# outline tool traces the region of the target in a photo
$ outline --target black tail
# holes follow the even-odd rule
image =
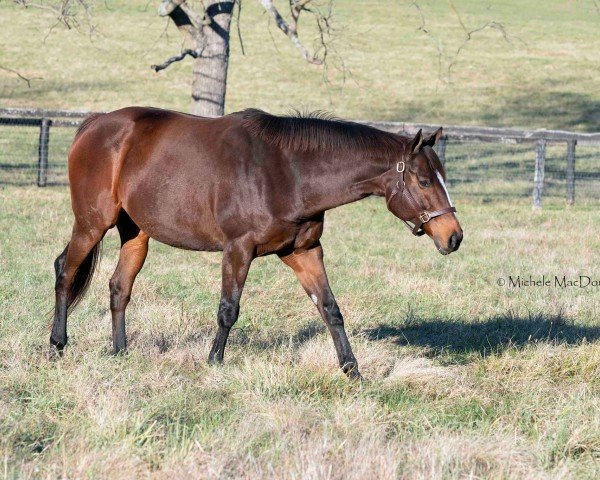
[[[68,300],[68,312],[70,313],[75,306],[79,303],[85,294],[89,287],[95,271],[101,256],[101,249],[102,241],[95,245],[85,259],[78,268],[76,272],[73,280],[69,289]]]

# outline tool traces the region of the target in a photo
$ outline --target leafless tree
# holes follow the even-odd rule
[[[239,17],[243,1],[259,2],[276,26],[290,41],[304,60],[310,64],[323,67],[324,78],[327,82],[327,64],[347,73],[342,58],[336,53],[334,29],[332,23],[334,0],[161,0],[158,9],[158,14],[176,25],[183,38],[183,48],[179,53],[152,67],[157,73],[175,63],[190,57],[194,60],[191,100],[191,112],[198,115],[213,117],[222,115],[224,111],[230,48],[230,31],[236,8],[239,30]],[[440,80],[449,84],[451,75],[461,53],[471,41],[474,35],[485,30],[496,30],[510,43],[509,35],[502,24],[493,20],[472,28],[467,27],[455,5],[453,0],[448,0],[449,5],[464,33],[463,41],[455,51],[444,49],[440,40],[426,24],[426,17],[418,1],[414,0],[408,5],[418,11],[421,21],[417,30],[427,35],[437,48]],[[36,8],[49,11],[55,16],[55,22],[50,28],[47,37],[58,24],[70,29],[86,30],[91,36],[96,32],[91,9],[98,0],[12,0],[25,8]],[[301,18],[313,24],[313,31],[317,32],[316,40],[309,48],[299,35],[299,26]],[[0,64],[0,69],[10,72],[30,85],[31,80],[24,73]],[[285,5],[286,11],[281,10],[277,5]]]
[[[241,8],[241,0],[200,0],[195,9],[187,0],[163,0],[159,5],[158,14],[163,17],[169,17],[183,35],[184,47],[182,51],[161,64],[151,66],[157,72],[167,68],[171,64],[182,60],[189,56],[194,59],[191,112],[198,115],[215,117],[222,115],[224,110],[230,47],[230,29],[235,6]],[[283,16],[272,0],[255,0],[260,2],[265,11],[269,13],[276,25],[290,40],[306,61],[312,64],[321,65],[326,61],[332,36],[331,20],[333,0],[322,2],[315,0],[286,0],[289,10],[288,20]],[[298,33],[300,17],[311,16],[316,25],[320,37],[317,46],[312,52],[301,40]]]
[[[158,72],[189,56],[194,59],[191,99],[191,113],[204,116],[219,116],[224,113],[224,109],[230,48],[230,30],[235,7],[240,14],[242,0],[162,0],[158,7],[158,14],[162,17],[166,17],[174,23],[183,36],[183,50],[160,64],[152,65],[153,69]],[[331,25],[333,0],[281,0],[290,11],[284,16],[272,0],[251,0],[259,2],[272,18],[277,26],[289,39],[308,63],[316,65],[325,65],[333,39]],[[12,0],[17,4],[25,8],[33,8],[50,12],[56,20],[46,33],[46,39],[58,25],[62,25],[69,29],[86,30],[90,35],[96,32],[92,12],[96,0]],[[311,50],[302,42],[298,33],[299,22],[302,17],[311,17],[317,29],[318,37],[315,48]],[[0,68],[13,74],[30,85],[31,78],[7,66],[0,66]]]

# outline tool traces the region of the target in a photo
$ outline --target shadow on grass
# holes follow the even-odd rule
[[[414,318],[410,314],[401,326],[385,324],[358,332],[370,341],[390,341],[399,346],[411,346],[426,348],[425,356],[436,357],[449,354],[460,356],[475,353],[484,355],[501,353],[510,348],[522,348],[528,345],[544,343],[553,344],[577,345],[587,342],[595,342],[600,340],[600,326],[582,326],[573,324],[561,315],[548,315],[540,314],[523,317],[516,316],[509,312],[505,315],[489,318],[479,322],[471,322],[463,320],[423,319]],[[316,336],[326,333],[327,329],[322,322],[314,322],[302,327],[295,334],[272,333],[266,337],[260,332],[254,332],[238,328],[233,328],[228,344],[241,346],[256,351],[265,351],[284,346],[298,348]],[[181,344],[187,345],[201,341],[212,340],[217,329],[207,325],[199,331],[185,337]],[[162,333],[149,340],[161,353],[165,353],[178,343],[172,336]]]
[[[565,91],[561,80],[552,80],[547,78],[534,81],[527,86],[516,90],[510,89],[500,92],[490,92],[479,98],[480,102],[486,103],[486,107],[472,114],[470,123],[475,125],[500,126],[528,129],[536,129],[540,128],[589,132],[596,132],[600,123],[600,102],[594,93],[580,93]],[[439,107],[442,112],[446,111],[442,101],[424,97],[409,101],[399,96],[387,110],[379,116],[377,112],[367,112],[369,118],[385,118],[398,121],[437,124],[463,124],[466,120],[455,120],[445,121],[431,116]],[[449,86],[443,95],[452,96],[455,90]],[[389,108],[395,109],[397,113],[390,115]],[[574,77],[572,81],[577,84],[578,79]]]
[[[315,322],[301,328],[295,333],[291,335],[282,333],[271,334],[265,338],[264,333],[251,331],[243,328],[232,328],[227,345],[247,346],[259,351],[265,351],[286,345],[300,346],[308,342],[314,337],[325,332],[326,328],[323,323]],[[139,332],[131,332],[128,337],[130,342],[142,342],[157,348],[159,353],[165,353],[178,346],[187,346],[206,341],[212,342],[217,332],[216,324],[214,325],[204,325],[193,333],[186,335],[178,342],[176,334],[165,332],[144,335]]]
[[[464,321],[435,319],[429,320],[409,319],[404,326],[381,325],[363,332],[369,340],[390,340],[401,346],[409,345],[429,348],[431,357],[445,353],[458,354],[478,353],[482,354],[499,353],[509,348],[520,348],[529,344],[542,343],[552,343],[577,345],[586,341],[593,342],[600,339],[600,327],[590,326],[579,326],[565,320],[561,314],[549,316],[541,314],[520,317],[509,314],[472,323]]]
[[[447,354],[462,355],[472,353],[486,354],[499,353],[509,348],[521,348],[527,345],[543,343],[577,345],[586,342],[594,342],[600,340],[600,326],[586,326],[576,325],[559,314],[554,315],[532,314],[526,317],[516,316],[510,312],[505,315],[489,318],[479,322],[471,322],[464,320],[422,319],[414,318],[410,313],[403,326],[385,324],[359,332],[371,341],[388,340],[399,346],[416,346],[428,349],[427,355],[432,357]],[[326,326],[321,322],[314,322],[301,328],[294,335],[276,334],[265,338],[234,329],[232,333],[231,344],[248,345],[259,351],[272,349],[284,345],[292,345],[296,348],[310,341],[313,337],[326,333]]]
[[[486,124],[500,124],[506,116],[513,119],[513,124],[531,128],[540,128],[573,130],[590,132],[597,131],[600,120],[600,102],[592,95],[561,91],[560,87],[549,82],[541,82],[541,88],[531,88],[522,94],[505,99],[505,103],[500,103],[501,107],[488,109],[482,115],[482,121]]]
[[[268,350],[285,345],[292,345],[296,347],[304,344],[308,342],[314,337],[319,335],[326,331],[325,324],[316,322],[306,325],[301,328],[293,335],[278,334],[270,336],[268,339],[262,338],[251,338],[254,337],[241,330],[236,331],[232,329],[232,344],[246,344],[250,345],[257,350]]]

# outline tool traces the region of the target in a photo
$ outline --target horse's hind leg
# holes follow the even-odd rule
[[[109,283],[110,293],[110,304],[112,319],[112,333],[113,349],[115,354],[126,349],[125,316],[125,310],[129,302],[134,280],[144,264],[148,248],[148,235],[141,231],[124,211],[122,211],[117,222],[117,226],[121,239],[121,250],[117,267]]]
[[[61,352],[67,343],[67,317],[68,311],[82,296],[89,285],[98,257],[100,242],[105,234],[105,230],[84,229],[76,222],[74,223],[71,239],[64,251],[57,258],[54,263],[56,275],[55,290],[55,308],[54,321],[49,342]]]
[[[63,304],[62,294],[59,300],[59,281],[64,274],[67,253],[70,243],[68,243],[61,254],[56,258],[54,263],[55,275],[55,288],[56,300],[54,316],[54,321],[50,341],[51,344],[56,346],[60,350],[62,350],[66,344],[67,340],[66,323],[66,314],[67,306]],[[64,310],[64,316],[62,313],[63,308]]]

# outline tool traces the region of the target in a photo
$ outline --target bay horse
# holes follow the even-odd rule
[[[97,262],[101,241],[108,230],[116,225],[122,242],[118,264],[109,284],[113,350],[116,354],[126,348],[125,313],[135,279],[146,259],[149,237],[177,248],[199,251],[222,251],[222,287],[217,316],[218,329],[209,357],[209,363],[221,363],[229,333],[238,317],[240,298],[252,260],[259,256],[275,254],[295,272],[302,286],[317,307],[332,336],[341,369],[351,378],[360,378],[359,368],[347,337],[342,316],[327,280],[321,243],[325,211],[373,195],[385,197],[388,209],[417,235],[428,234],[442,255],[458,250],[463,234],[447,191],[444,168],[432,147],[442,135],[442,128],[425,138],[420,130],[412,139],[356,123],[335,119],[321,114],[274,116],[254,108],[212,119],[153,108],[129,107],[109,113],[92,115],[81,124],[68,154],[68,169],[74,222],[70,241],[55,261],[55,311],[50,343],[61,354],[67,342],[67,315],[87,291]]]

